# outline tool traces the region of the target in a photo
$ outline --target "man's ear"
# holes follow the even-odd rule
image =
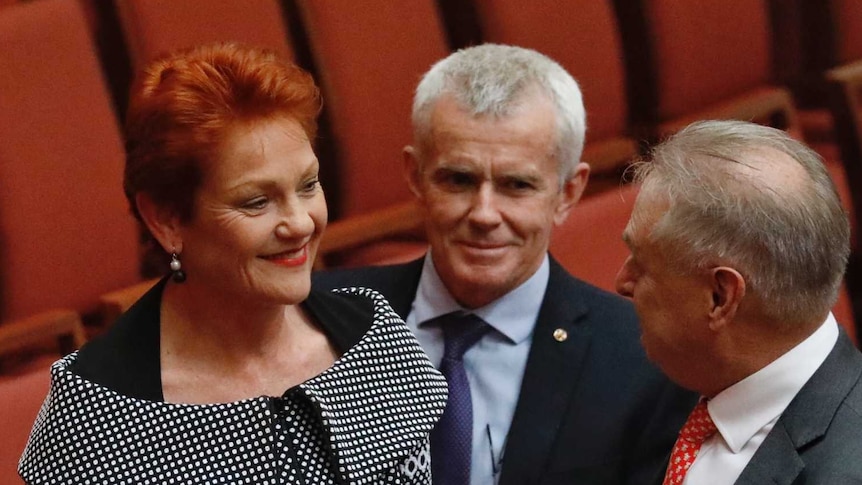
[[[575,206],[581,197],[585,189],[589,177],[590,167],[587,163],[579,162],[570,178],[564,182],[561,192],[561,197],[556,208],[554,215],[554,224],[558,226],[565,222],[571,209]]]
[[[146,194],[139,192],[135,197],[136,206],[143,221],[149,231],[167,253],[175,252],[181,253],[183,249],[183,244],[180,230],[181,226],[179,218],[173,211],[159,206]]]
[[[421,177],[421,164],[419,160],[416,148],[412,145],[408,145],[403,149],[402,156],[404,175],[410,190],[420,201],[423,197]]]
[[[727,325],[732,322],[746,293],[746,283],[742,275],[734,269],[729,267],[716,267],[711,270],[712,298],[712,303],[709,314],[710,320],[710,329],[716,330]]]

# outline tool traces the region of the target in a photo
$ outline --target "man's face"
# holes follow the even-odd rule
[[[659,243],[650,239],[650,234],[655,225],[668,208],[667,202],[643,189],[639,195],[631,219],[623,237],[631,252],[617,275],[616,287],[620,294],[632,299],[640,321],[642,343],[649,358],[659,366],[672,380],[685,387],[697,389],[700,383],[696,376],[707,370],[698,368],[698,362],[705,362],[705,344],[708,340],[708,309],[711,303],[708,281],[704,275],[684,274],[672,268],[668,250]]]
[[[560,187],[560,161],[556,157],[556,121],[554,107],[544,95],[534,94],[526,97],[510,115],[503,119],[475,117],[463,110],[451,96],[442,96],[432,110],[430,134],[421,154],[408,147],[405,158],[410,185],[424,210],[432,259],[442,280],[455,299],[468,308],[482,306],[504,295],[524,282],[538,269],[546,253],[552,227],[564,221],[570,209],[577,201],[586,183],[589,167],[580,163],[573,177]]]

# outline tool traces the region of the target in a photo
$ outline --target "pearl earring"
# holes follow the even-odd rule
[[[171,253],[170,269],[172,273],[171,277],[173,281],[177,283],[183,283],[186,279],[186,274],[182,269],[182,265],[176,252]]]

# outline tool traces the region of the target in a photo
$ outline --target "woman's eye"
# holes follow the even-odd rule
[[[268,199],[264,197],[259,197],[249,201],[242,205],[243,209],[254,210],[260,210],[266,207],[267,203],[268,203]]]
[[[304,184],[302,188],[303,192],[310,193],[315,192],[319,186],[319,179],[315,178],[315,179],[309,181]]]

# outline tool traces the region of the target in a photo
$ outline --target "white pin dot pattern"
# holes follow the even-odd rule
[[[51,389],[39,413],[18,470],[28,484],[304,484],[431,484],[428,435],[445,407],[447,393],[445,380],[430,364],[412,334],[382,296],[370,289],[351,288],[335,291],[363,296],[374,301],[374,322],[369,331],[330,368],[279,398],[261,397],[223,404],[189,405],[154,402],[127,397],[81,378],[67,369],[77,359],[74,353],[53,364]]]

